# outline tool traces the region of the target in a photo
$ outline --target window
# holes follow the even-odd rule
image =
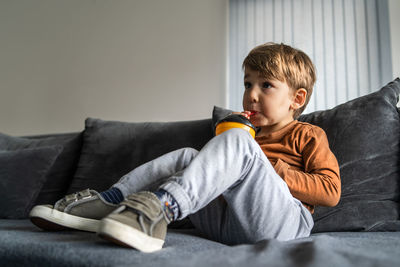
[[[317,81],[309,104],[305,112],[309,112],[333,107],[339,104],[376,90],[391,80],[392,74],[389,21],[387,0],[230,0],[229,5],[229,91],[229,108],[236,110],[242,110],[243,74],[241,67],[243,60],[250,50],[257,45],[267,42],[282,42],[302,50],[310,56],[317,69]]]

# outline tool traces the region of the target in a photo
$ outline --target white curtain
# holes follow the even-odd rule
[[[257,45],[272,41],[278,43],[282,42],[300,49],[309,55],[317,68],[317,80],[312,98],[305,112],[331,108],[339,104],[376,90],[391,80],[392,76],[388,6],[387,0],[229,0],[229,71],[228,90],[229,108],[236,110],[242,110],[243,74],[241,67],[243,60],[250,50]]]

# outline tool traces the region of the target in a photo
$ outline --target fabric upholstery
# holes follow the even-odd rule
[[[45,147],[12,151],[0,151],[0,193],[1,199],[0,218],[17,219],[27,218],[28,214],[36,199],[46,179],[48,173],[56,159],[62,150],[62,147],[57,147]]]
[[[316,112],[302,116],[298,119],[320,126],[326,131],[331,148],[339,163],[342,183],[342,195],[339,203],[335,208],[318,207],[314,215],[316,223],[314,232],[331,231],[369,231],[400,230],[400,223],[393,223],[399,219],[400,153],[400,123],[399,114],[396,106],[400,91],[400,79],[396,79],[378,91],[353,100],[329,110]]]
[[[370,233],[346,232],[315,234],[308,238],[282,242],[275,240],[264,240],[254,244],[246,244],[235,246],[229,246],[205,239],[195,230],[172,230],[168,231],[163,249],[154,253],[143,253],[129,248],[125,248],[106,241],[91,233],[78,231],[44,232],[34,226],[27,220],[0,220],[0,261],[2,266],[66,266],[132,266],[151,267],[158,266],[169,267],[240,266],[263,267],[267,266],[288,267],[320,266],[327,267],[370,267],[374,266],[385,267],[400,266],[400,254],[397,250],[400,246],[400,232],[378,232]]]
[[[21,137],[16,137],[0,133],[0,150],[11,151],[16,151],[29,148],[37,148],[47,146],[61,146],[63,149],[53,166],[49,172],[44,185],[35,203],[38,204],[53,204],[65,195],[68,187],[69,186],[76,168],[79,157],[82,144],[82,133],[78,132],[75,133],[44,135]]]
[[[85,122],[84,140],[81,155],[76,173],[69,189],[69,193],[76,192],[86,188],[90,188],[98,191],[102,191],[107,189],[116,182],[124,175],[136,167],[146,162],[171,151],[184,147],[192,147],[199,150],[212,136],[211,119],[194,121],[155,123],[157,122],[139,123],[135,123],[112,121],[107,121],[99,119],[89,118]]]

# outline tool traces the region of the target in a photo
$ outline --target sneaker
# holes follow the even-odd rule
[[[116,210],[101,220],[98,235],[107,240],[122,246],[134,248],[143,252],[153,252],[161,249],[164,243],[167,230],[167,226],[171,221],[165,213],[157,196],[150,192],[140,192],[128,196],[120,205]]]
[[[50,205],[38,205],[33,208],[29,215],[31,222],[42,229],[50,231],[67,230],[73,229],[93,232],[97,232],[99,225],[101,219],[118,207],[118,205],[107,202],[99,193],[93,190],[86,189],[77,193],[71,194],[56,202],[54,206]]]

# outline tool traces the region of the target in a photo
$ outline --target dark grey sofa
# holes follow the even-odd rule
[[[237,246],[229,246],[206,239],[201,233],[191,227],[190,221],[185,220],[171,226],[163,250],[150,254],[116,246],[99,238],[94,234],[76,231],[56,232],[44,232],[32,225],[26,217],[34,204],[52,203],[66,194],[87,188],[103,191],[133,168],[164,153],[187,146],[199,149],[213,136],[213,124],[230,111],[214,107],[212,118],[194,121],[151,123],[129,123],[88,118],[85,122],[85,128],[83,132],[22,137],[15,137],[0,133],[0,258],[0,266],[216,266],[400,266],[400,161],[400,122],[399,111],[396,105],[400,91],[400,79],[396,79],[376,92],[356,99],[328,110],[303,115],[298,119],[318,125],[326,131],[331,147],[339,162],[342,182],[342,196],[338,206],[331,208],[317,207],[314,215],[315,225],[311,237],[285,242],[274,240],[264,240],[256,244],[245,244]]]

